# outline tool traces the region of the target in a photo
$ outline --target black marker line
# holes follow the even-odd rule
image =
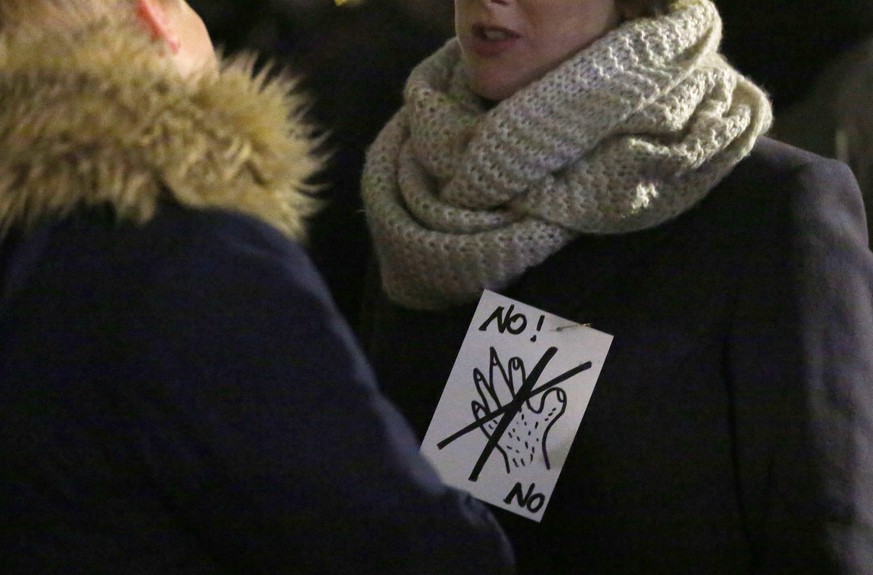
[[[485,417],[470,424],[438,443],[437,448],[442,449],[454,441],[474,430],[483,426],[494,419],[505,413],[511,404],[508,404],[491,413]],[[531,392],[527,399],[532,398],[592,367],[592,363],[588,361],[551,380],[542,386]]]
[[[517,395],[507,406],[502,418],[489,438],[487,443],[474,467],[469,479],[473,482],[477,481],[480,473],[486,462],[509,426],[512,420],[521,409],[524,402],[529,398],[535,384],[549,362],[558,351],[557,347],[549,347],[524,382]]]

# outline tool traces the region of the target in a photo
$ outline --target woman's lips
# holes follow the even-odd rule
[[[472,27],[471,43],[471,47],[474,53],[481,57],[492,57],[498,55],[511,47],[513,43],[522,36],[508,29],[497,26],[491,26],[483,24],[477,24]]]

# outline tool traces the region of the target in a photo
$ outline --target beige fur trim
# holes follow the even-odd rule
[[[252,75],[251,59],[223,63],[219,72],[183,81],[158,45],[152,42],[133,23],[109,24],[104,21],[81,33],[18,33],[13,37],[0,37],[0,235],[15,227],[27,227],[44,218],[61,216],[81,205],[111,204],[120,218],[143,222],[153,216],[160,202],[171,201],[194,208],[220,208],[240,211],[261,218],[290,235],[303,239],[303,219],[314,210],[305,182],[319,166],[309,128],[299,118],[304,101],[288,79],[269,80]]]

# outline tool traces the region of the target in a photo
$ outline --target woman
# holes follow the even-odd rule
[[[521,573],[869,573],[873,550],[873,257],[869,251],[859,190],[846,166],[764,138],[772,114],[766,96],[719,57],[720,18],[710,0],[455,0],[457,37],[412,71],[405,90],[405,104],[370,148],[362,188],[381,273],[382,295],[371,316],[369,351],[386,390],[424,436],[484,288],[611,335],[614,339],[541,523],[497,510],[517,550]],[[471,405],[478,420],[486,401],[482,372],[472,374],[483,400]]]
[[[510,573],[512,552],[490,514],[468,495],[445,487],[420,455],[408,425],[377,391],[371,372],[302,248],[304,217],[312,210],[303,183],[317,165],[298,111],[301,102],[284,81],[264,82],[243,62],[218,64],[203,22],[183,0],[0,0],[0,341],[0,573],[218,574],[223,573]]]

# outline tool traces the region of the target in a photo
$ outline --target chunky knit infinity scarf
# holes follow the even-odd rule
[[[629,20],[537,81],[488,110],[467,85],[458,42],[453,39],[413,71],[404,90],[405,104],[370,147],[363,179],[363,195],[387,295],[395,301],[412,308],[437,309],[477,299],[483,288],[500,289],[550,256],[579,234],[613,234],[655,227],[692,208],[750,151],[759,135],[770,127],[771,111],[767,97],[718,55],[722,21],[710,0],[693,0],[675,4],[667,15]]]

